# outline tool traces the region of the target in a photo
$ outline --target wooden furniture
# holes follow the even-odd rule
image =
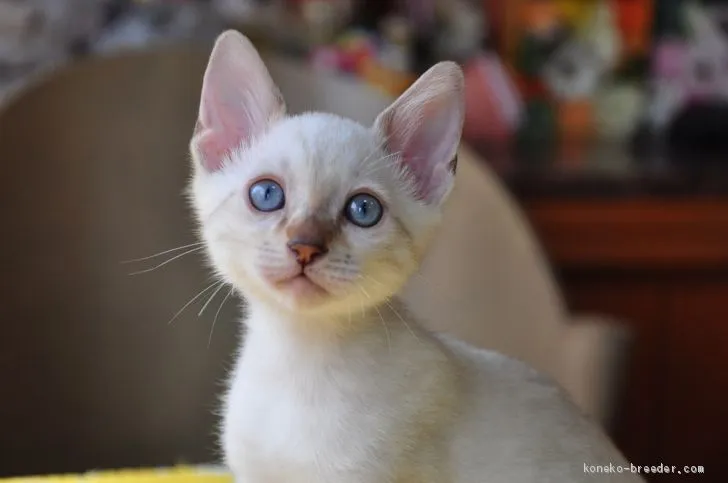
[[[717,483],[728,481],[723,463],[728,455],[728,268],[728,167],[696,160],[635,159],[624,153],[612,152],[614,162],[596,166],[592,159],[605,156],[594,154],[575,164],[557,155],[538,165],[519,165],[502,157],[495,160],[520,201],[548,255],[572,310],[611,314],[629,323],[634,332],[631,360],[626,369],[626,386],[617,410],[613,436],[633,464],[646,465],[704,465],[705,475],[690,477],[683,475],[649,475],[649,481],[699,481]]]

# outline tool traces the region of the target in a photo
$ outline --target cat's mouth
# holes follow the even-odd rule
[[[313,280],[303,272],[301,272],[292,277],[276,282],[276,285],[278,289],[291,294],[296,298],[301,298],[320,297],[329,294],[327,290]]]

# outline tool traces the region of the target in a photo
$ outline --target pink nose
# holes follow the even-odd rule
[[[311,263],[316,259],[328,252],[326,248],[318,244],[294,240],[288,243],[288,247],[294,254],[299,264],[305,266]]]

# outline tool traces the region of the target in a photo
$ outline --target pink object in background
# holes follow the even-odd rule
[[[464,139],[474,143],[485,141],[496,142],[503,142],[508,140],[518,128],[521,121],[523,106],[520,95],[514,82],[498,55],[487,53],[473,59],[464,66],[466,111],[463,132]]]
[[[309,61],[314,68],[329,71],[339,71],[341,64],[341,53],[334,47],[324,46],[316,49],[310,55]]]
[[[345,72],[352,73],[357,73],[363,62],[377,55],[377,49],[374,41],[370,35],[359,31],[350,31],[339,38],[336,44],[340,57],[340,69]]]
[[[652,75],[660,79],[676,79],[682,76],[687,62],[688,50],[686,43],[676,40],[659,42],[655,47],[652,68]]]
[[[371,58],[375,57],[377,53],[376,46],[373,41],[369,36],[359,32],[350,32],[339,38],[334,44],[321,46],[313,50],[309,57],[309,62],[316,68],[324,70],[330,70],[348,73],[357,73],[362,63]]]

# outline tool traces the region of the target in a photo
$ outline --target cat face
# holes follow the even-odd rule
[[[454,64],[436,65],[369,127],[330,114],[314,113],[286,117],[284,103],[253,47],[238,33],[225,33],[217,42],[205,77],[198,125],[191,144],[195,167],[191,193],[210,258],[217,272],[252,300],[299,313],[348,315],[391,297],[416,269],[434,227],[439,222],[441,206],[452,186],[453,172],[451,164],[459,139],[462,122],[462,76]]]
[[[297,309],[360,310],[362,304],[378,302],[396,292],[417,266],[419,242],[438,218],[439,212],[419,202],[412,195],[412,188],[381,145],[381,140],[374,131],[351,121],[327,114],[306,114],[301,116],[282,119],[257,143],[234,154],[235,159],[212,176],[200,176],[195,183],[195,196],[201,209],[202,232],[214,264],[223,276],[249,296]]]

